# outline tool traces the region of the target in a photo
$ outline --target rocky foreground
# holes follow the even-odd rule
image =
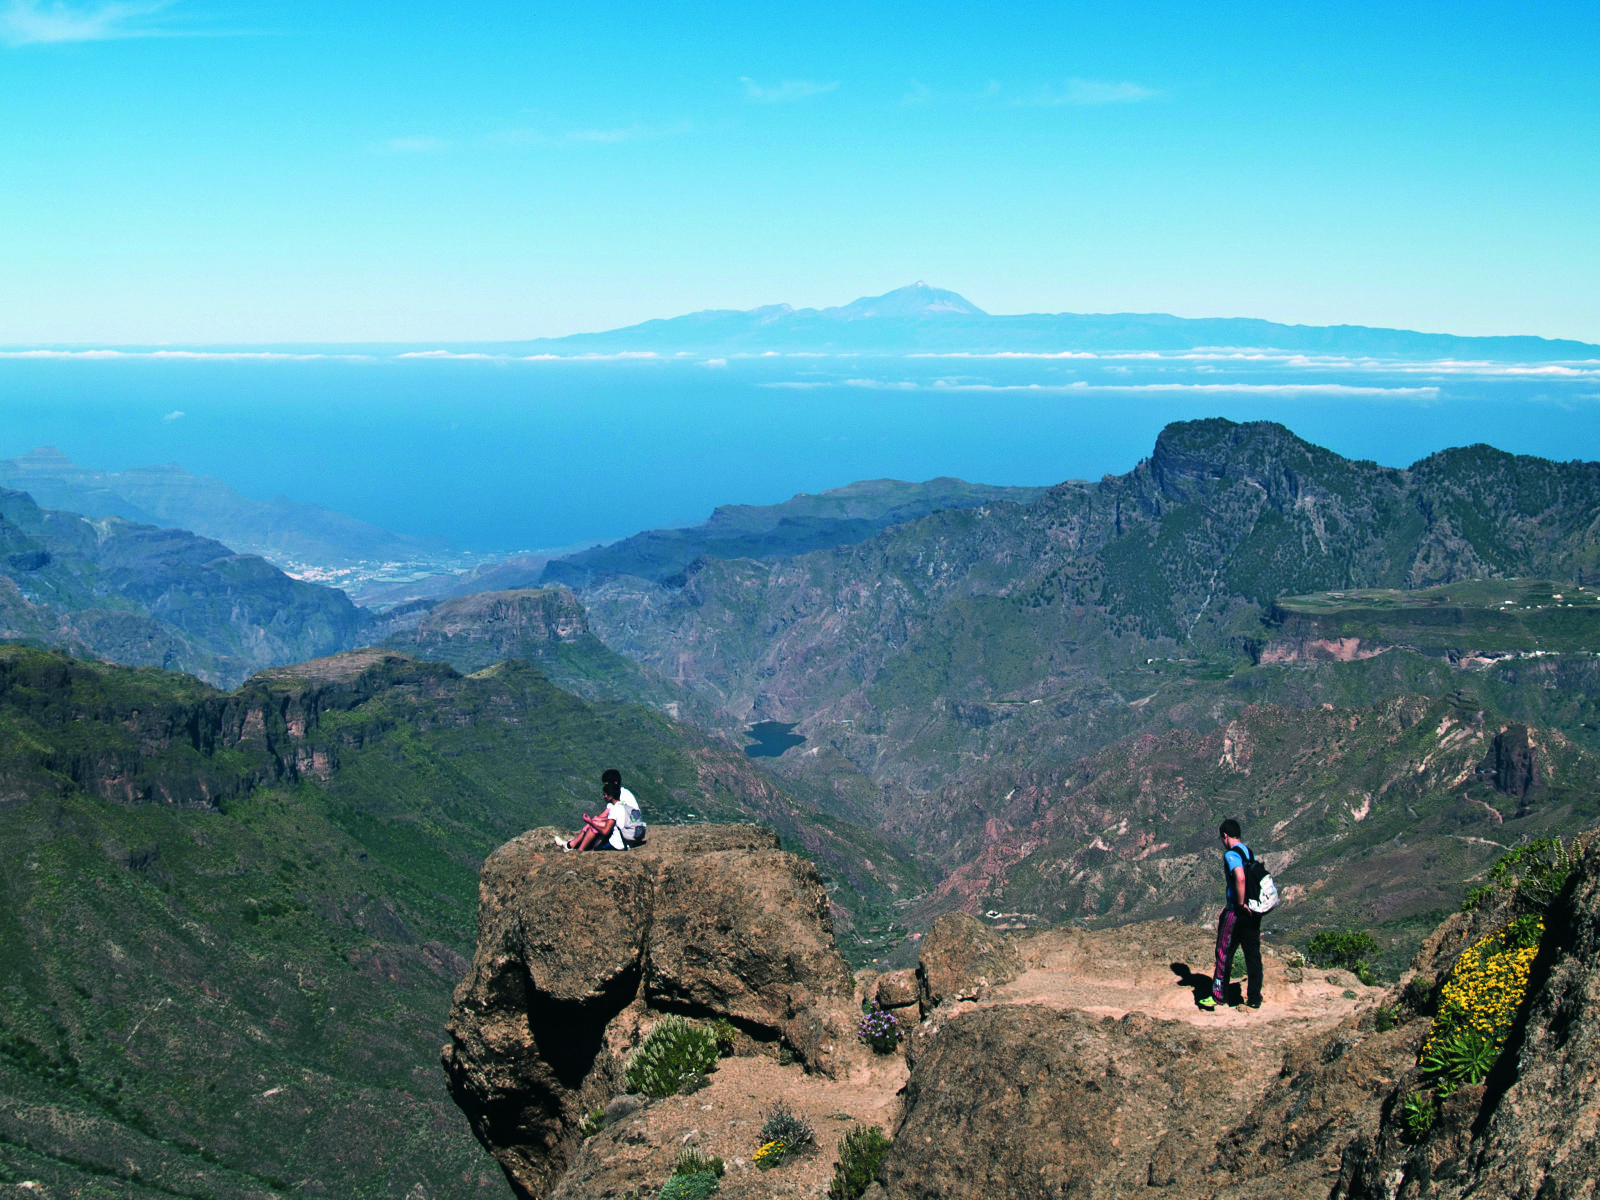
[[[1418,1058],[1441,982],[1463,950],[1509,919],[1506,899],[1449,919],[1423,947],[1409,989],[1365,988],[1349,973],[1300,967],[1285,949],[1266,946],[1265,1007],[1201,1013],[1193,1001],[1208,981],[1211,930],[1168,920],[1094,932],[1063,928],[1006,936],[961,913],[944,916],[924,940],[917,971],[852,975],[834,948],[825,896],[813,869],[755,827],[697,827],[654,831],[650,849],[623,855],[562,855],[546,830],[523,835],[490,857],[482,875],[478,954],[456,994],[444,1064],[452,1093],[520,1197],[654,1197],[686,1144],[727,1160],[719,1197],[825,1196],[840,1137],[856,1124],[880,1125],[895,1141],[868,1198],[1116,1197],[1155,1192],[1222,1198],[1587,1197],[1600,1168],[1594,1141],[1600,1060],[1591,1013],[1600,991],[1594,956],[1600,933],[1600,863],[1587,858],[1552,912],[1519,1024],[1496,1072],[1448,1097],[1431,1131],[1407,1133],[1400,1102],[1418,1086]],[[654,1101],[622,1095],[625,1058],[666,1012],[731,1019],[740,1034],[701,1091]],[[815,1126],[816,1148],[767,1172],[752,1164],[764,1115],[781,1102]],[[876,1056],[854,1033],[865,1000],[892,1010],[911,1034],[896,1053]],[[585,1138],[579,1124],[603,1107],[607,1125]]]

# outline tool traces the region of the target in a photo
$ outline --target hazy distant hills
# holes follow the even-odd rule
[[[434,558],[449,549],[443,542],[394,533],[322,506],[296,503],[281,496],[265,502],[246,498],[217,478],[193,475],[176,464],[108,472],[78,466],[54,447],[43,447],[0,463],[0,486],[28,492],[42,507],[163,527],[185,529],[220,542],[241,553],[259,555],[279,565],[336,568],[363,561],[376,562]]]
[[[63,647],[79,654],[130,664],[158,666],[188,672],[213,682],[233,684],[261,668],[347,649],[358,640],[364,616],[342,592],[294,579],[262,559],[182,530],[156,528],[113,517],[91,520],[77,514],[41,508],[27,493],[0,490],[0,638]]]
[[[580,585],[603,575],[628,575],[658,581],[677,575],[700,557],[773,559],[862,542],[880,530],[943,510],[974,508],[994,502],[1029,503],[1048,490],[1044,488],[990,486],[944,477],[917,484],[885,479],[859,482],[815,494],[801,494],[777,505],[728,505],[718,507],[707,521],[695,527],[647,531],[614,543],[554,559],[543,569],[543,582]]]
[[[709,310],[613,330],[517,343],[527,351],[567,355],[643,352],[715,355],[779,352],[863,353],[893,355],[912,353],[1032,353],[1146,351],[1174,352],[1209,347],[1269,348],[1300,353],[1399,359],[1455,358],[1530,361],[1600,358],[1600,345],[1528,336],[1470,337],[1358,326],[1291,326],[1253,318],[1184,318],[1163,314],[988,314],[956,293],[920,282],[880,295],[821,310],[778,304],[747,310]]]

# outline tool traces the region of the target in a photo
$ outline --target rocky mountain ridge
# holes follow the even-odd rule
[[[183,531],[139,525],[114,517],[91,520],[72,513],[41,508],[27,493],[0,490],[0,638],[68,648],[78,654],[184,671],[218,683],[236,683],[260,668],[346,650],[359,640],[363,614],[340,592],[294,579],[258,557],[238,554],[220,543]]]

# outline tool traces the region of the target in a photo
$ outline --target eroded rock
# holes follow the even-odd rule
[[[1021,960],[1015,947],[1004,935],[991,930],[969,914],[959,911],[944,914],[937,919],[923,941],[916,971],[919,1002],[924,1015],[948,1000],[976,999],[984,989],[998,986],[1015,978],[1021,972]]]
[[[773,832],[749,825],[652,829],[648,846],[626,853],[563,854],[550,831],[531,831],[495,851],[481,871],[478,948],[467,976],[456,990],[442,1061],[452,1095],[520,1197],[545,1197],[578,1145],[577,1124],[622,1091],[626,1056],[661,1011],[733,1018],[748,1035],[774,1042],[787,1035],[808,1069],[840,1074],[853,1051],[847,1022],[855,984],[834,946],[825,892],[812,864],[779,850]]]

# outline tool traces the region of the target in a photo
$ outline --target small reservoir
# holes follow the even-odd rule
[[[806,738],[791,732],[799,722],[764,721],[750,726],[745,734],[754,743],[745,747],[745,753],[751,757],[778,757],[788,750],[805,742]]]

